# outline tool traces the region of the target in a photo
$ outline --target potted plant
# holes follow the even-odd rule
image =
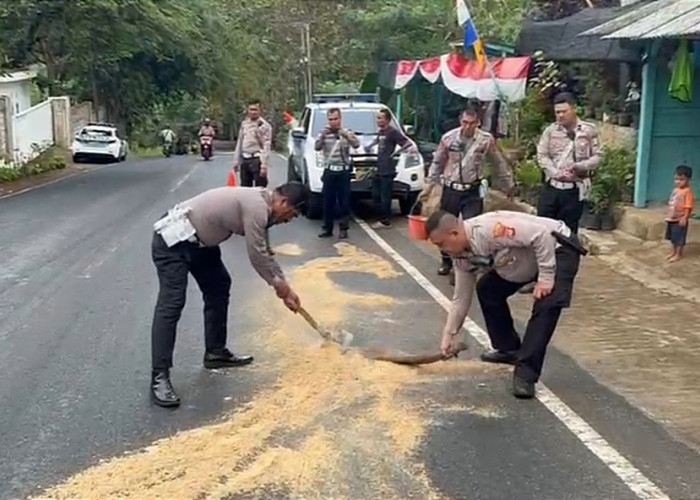
[[[534,158],[530,158],[519,163],[514,170],[517,193],[520,199],[532,205],[537,205],[542,183],[542,172]]]
[[[592,186],[589,199],[589,205],[590,227],[584,226],[590,229],[598,229],[607,231],[614,230],[617,224],[616,215],[616,206],[627,197],[633,188],[634,176],[634,153],[622,148],[605,148],[603,154],[603,160],[596,170],[592,179]]]

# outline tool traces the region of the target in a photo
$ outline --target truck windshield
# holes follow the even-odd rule
[[[378,110],[370,109],[341,109],[342,117],[342,127],[362,135],[373,135],[377,133],[377,120]],[[317,136],[327,124],[326,115],[326,110],[321,110],[315,115],[312,133],[313,138]],[[392,120],[391,125],[399,130],[401,129],[392,115]]]

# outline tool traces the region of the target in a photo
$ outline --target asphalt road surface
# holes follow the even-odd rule
[[[300,318],[288,313],[250,267],[240,237],[223,245],[224,258],[233,278],[229,344],[235,352],[255,354],[256,363],[240,370],[205,371],[202,367],[201,297],[193,280],[179,329],[173,378],[184,404],[176,411],[153,407],[148,400],[151,319],[157,284],[149,249],[153,221],[176,202],[225,182],[229,156],[218,155],[208,164],[192,157],[127,161],[0,201],[0,500],[45,494],[45,498],[166,498],[170,499],[239,498],[417,498],[516,500],[700,498],[700,457],[661,427],[602,386],[564,355],[551,351],[538,401],[517,401],[509,393],[509,369],[475,362],[484,339],[478,310],[472,312],[470,350],[457,359],[418,369],[410,369],[366,360],[360,353],[323,346]],[[408,239],[403,225],[378,233],[354,223],[347,244],[318,239],[319,223],[301,219],[270,231],[278,258],[305,305],[322,323],[352,330],[356,347],[376,346],[413,352],[438,347],[449,286],[435,274],[436,251]],[[272,174],[273,186],[284,180],[285,163],[276,157]]]

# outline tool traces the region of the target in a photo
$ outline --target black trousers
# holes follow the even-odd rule
[[[583,207],[583,202],[579,200],[579,191],[577,187],[569,189],[557,189],[546,182],[543,187],[539,200],[538,207],[538,216],[540,216],[563,221],[571,229],[573,233],[578,233],[579,223],[582,215]]]
[[[530,318],[522,341],[516,333],[507,299],[518,291],[524,284],[507,281],[501,277],[492,269],[477,282],[476,289],[488,334],[493,348],[500,351],[513,351],[517,353],[517,363],[514,374],[533,383],[538,381],[541,374],[547,347],[553,335],[562,310],[570,306],[575,278],[579,268],[580,253],[568,247],[562,246],[556,250],[556,261],[557,269],[552,293],[543,299],[534,301]]]
[[[440,208],[456,216],[461,216],[465,220],[479,215],[483,213],[483,200],[480,196],[478,187],[469,191],[459,191],[445,187],[442,194]],[[453,264],[450,256],[441,251],[442,265],[451,268]]]
[[[323,229],[329,232],[333,232],[334,222],[337,216],[340,230],[347,230],[349,226],[349,221],[351,210],[351,171],[333,172],[327,169],[323,175],[322,179],[323,183],[322,189],[323,207]]]
[[[392,200],[394,180],[396,173],[391,174],[377,175],[373,178],[373,199],[376,209],[380,221],[386,224],[390,224],[392,217]]]
[[[267,187],[268,183],[268,177],[261,175],[261,162],[260,158],[251,158],[247,159],[242,159],[240,166],[241,187]]]
[[[171,368],[176,336],[177,325],[186,300],[186,294],[189,272],[193,275],[202,293],[204,304],[204,331],[206,352],[212,352],[224,348],[227,340],[227,321],[231,282],[231,278],[221,259],[221,252],[219,246],[202,248],[192,243],[183,242],[169,248],[160,235],[154,233],[152,244],[152,258],[157,270],[159,285],[159,291],[152,324],[152,371],[165,371]]]

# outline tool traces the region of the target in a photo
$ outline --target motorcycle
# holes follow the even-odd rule
[[[173,147],[172,142],[166,140],[163,144],[162,152],[165,157],[168,158],[172,155],[173,151]]]
[[[212,154],[212,146],[213,138],[209,136],[201,136],[200,139],[200,148],[202,157],[206,162],[211,158]]]

